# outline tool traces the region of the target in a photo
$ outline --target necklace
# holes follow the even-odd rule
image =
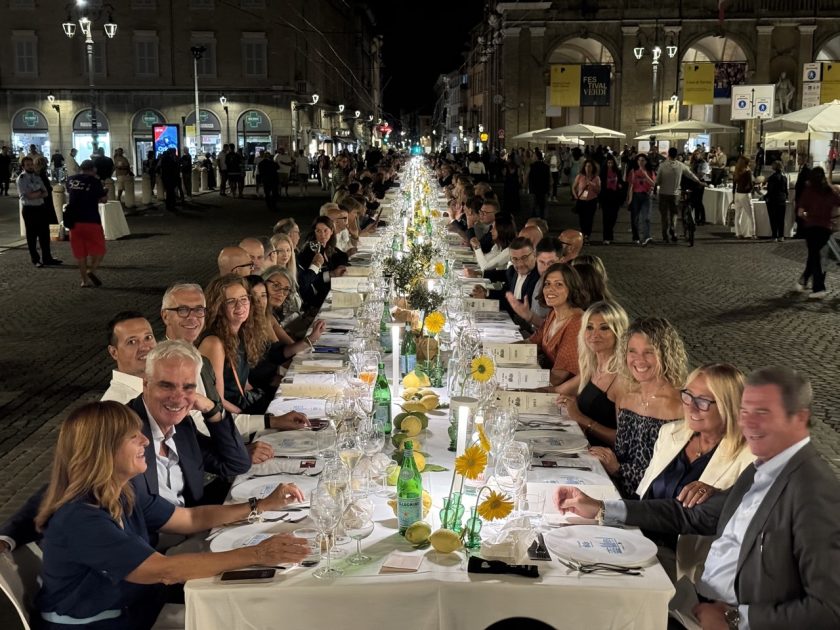
[[[709,452],[717,446],[719,442],[717,442],[711,446],[711,447],[704,451],[702,447],[702,438],[700,432],[695,432],[692,437],[692,439],[697,439],[697,446],[695,447],[696,453],[696,457],[699,458],[703,456]]]
[[[657,397],[656,394],[662,386],[658,386],[651,394],[647,395],[642,391],[639,392],[640,397],[641,401],[641,405],[647,413],[651,401]]]

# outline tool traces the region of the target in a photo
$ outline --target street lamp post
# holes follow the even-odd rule
[[[59,151],[64,151],[63,138],[63,134],[60,105],[55,102],[55,97],[51,91],[48,95],[47,99],[51,106],[57,113],[58,119],[59,147]]]
[[[660,61],[663,51],[662,47],[657,43],[655,43],[660,34],[660,28],[658,23],[654,35],[654,43],[650,50],[652,69],[652,97],[651,120],[651,126],[655,126],[657,123],[659,104],[659,77]],[[673,29],[668,34],[667,44],[665,48],[668,58],[674,58],[678,51],[678,47],[676,43]],[[633,50],[634,55],[637,60],[641,60],[647,51],[644,45],[639,40]]]
[[[225,113],[226,125],[226,139],[225,143],[228,144],[230,143],[230,127],[229,122],[230,122],[228,105],[227,104],[228,100],[226,96],[222,94],[219,99]]]
[[[116,35],[117,25],[113,20],[111,13],[113,7],[108,4],[93,13],[91,17],[83,14],[78,19],[80,29],[84,39],[89,75],[91,135],[93,153],[98,150],[98,127],[96,115],[96,99],[94,53],[94,41],[92,37],[93,22],[101,17],[103,10],[108,10],[108,17],[103,29],[110,40]],[[68,38],[74,38],[76,26],[73,22],[69,10],[67,19],[62,25],[63,31]],[[80,11],[84,5],[77,3],[76,10]]]
[[[198,62],[206,51],[206,46],[192,46],[190,49],[194,59],[194,86],[195,108],[195,126],[194,131],[195,145],[194,149],[196,157],[199,153],[200,147],[200,118],[199,103],[198,80]]]

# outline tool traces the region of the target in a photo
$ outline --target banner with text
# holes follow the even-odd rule
[[[718,62],[714,64],[715,69],[714,88],[714,98],[717,102],[721,100],[728,101],[732,96],[732,90],[733,86],[742,85],[746,83],[746,76],[747,66],[746,62]]]
[[[609,65],[582,65],[581,70],[580,101],[580,106],[609,106],[611,98],[611,83],[610,76],[612,67]]]
[[[820,103],[825,104],[840,99],[840,62],[824,62],[822,68],[822,82],[820,94]]]
[[[551,65],[550,72],[550,105],[556,107],[572,107],[579,106],[580,102],[581,65]]]
[[[714,104],[715,63],[699,62],[695,63],[683,63],[683,97],[682,101],[684,105],[709,105]]]
[[[582,65],[551,65],[551,78],[547,105],[549,109],[561,107],[596,106],[609,106],[611,99],[611,76],[612,66],[600,64]]]

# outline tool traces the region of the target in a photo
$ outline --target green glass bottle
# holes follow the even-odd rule
[[[404,453],[397,483],[397,506],[399,533],[403,535],[409,526],[423,518],[422,479],[421,475],[417,468],[413,453],[413,443],[408,439],[404,444]]]
[[[417,358],[416,344],[410,324],[406,321],[403,342],[400,351],[400,368],[401,376],[404,376],[415,369]]]
[[[380,345],[382,353],[389,353],[393,350],[392,346],[391,329],[390,323],[391,321],[391,315],[389,303],[386,297],[383,307],[383,312],[380,323]]]
[[[384,362],[380,361],[378,365],[378,372],[373,392],[374,408],[374,419],[382,427],[385,434],[390,434],[392,429],[391,416],[391,394],[390,387],[385,372]]]

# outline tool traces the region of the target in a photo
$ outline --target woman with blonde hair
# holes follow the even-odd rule
[[[755,459],[747,445],[738,424],[740,405],[745,379],[744,374],[730,363],[710,363],[696,369],[688,376],[685,387],[680,391],[684,412],[684,419],[663,425],[656,441],[650,463],[636,491],[637,495],[643,499],[676,499],[689,508],[702,503],[714,493],[730,488],[749,464]],[[710,544],[695,536],[667,537],[654,533],[653,538],[663,547],[676,550],[678,578],[685,573],[698,575]]]
[[[614,451],[603,447],[591,447],[590,452],[597,457],[608,473],[615,478],[619,489],[625,497],[634,497],[639,483],[651,460],[654,445],[663,424],[682,418],[683,409],[679,390],[686,381],[687,357],[684,345],[677,331],[667,319],[657,317],[637,318],[628,328],[621,340],[618,355],[622,357],[621,372],[627,387],[615,401],[618,412]]]
[[[756,237],[754,217],[751,202],[751,196],[753,188],[753,176],[750,167],[750,160],[747,156],[741,155],[736,164],[733,177],[733,186],[735,214],[735,220],[734,225],[736,237],[740,239]]]
[[[615,444],[616,424],[616,411],[615,402],[625,387],[624,380],[620,377],[622,358],[620,351],[620,342],[629,324],[628,317],[621,305],[611,301],[600,301],[591,305],[583,314],[578,342],[579,375],[562,385],[557,401],[571,419],[578,423],[593,446],[603,446],[612,448]]]
[[[266,257],[272,266],[276,265],[285,268],[289,273],[294,281],[297,282],[297,266],[295,246],[290,235],[282,233],[276,233],[270,239],[270,248]]]
[[[261,510],[277,510],[289,503],[305,499],[303,493],[293,484],[282,484],[266,498],[251,503],[180,508],[146,491],[145,483],[131,483],[132,478],[143,479],[150,441],[138,416],[126,406],[112,401],[87,403],[74,410],[62,424],[54,455],[50,482],[34,523],[43,534],[42,585],[35,602],[42,621],[37,627],[53,630],[72,627],[130,630],[151,628],[164,602],[164,585],[205,577],[248,566],[300,561],[309,553],[305,541],[284,533],[251,546],[222,553],[189,553],[166,556],[155,551],[149,537],[159,531],[187,535],[260,514]]]

